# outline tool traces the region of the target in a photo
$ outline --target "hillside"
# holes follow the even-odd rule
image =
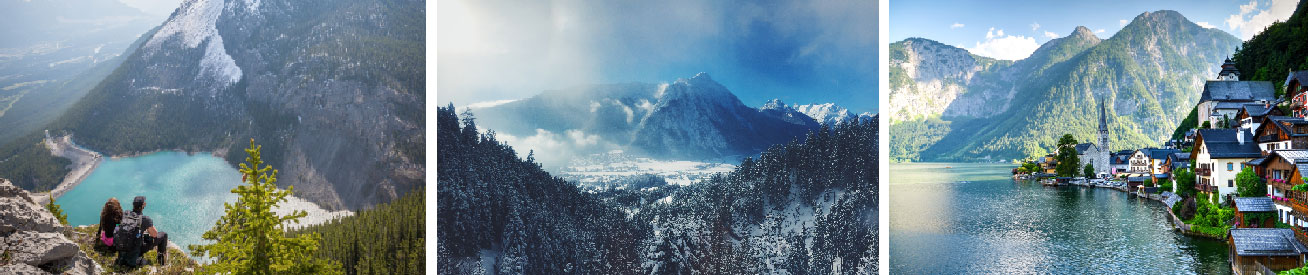
[[[911,39],[891,44],[891,101],[892,111],[890,155],[895,161],[973,161],[1017,159],[1046,154],[1053,148],[1058,137],[1068,132],[1083,140],[1096,135],[1099,102],[1106,102],[1112,149],[1159,146],[1193,107],[1205,80],[1214,78],[1219,64],[1239,43],[1238,39],[1219,30],[1200,27],[1173,10],[1142,13],[1112,37],[1102,40],[1080,26],[1068,36],[1046,42],[1028,58],[1010,63],[973,56],[962,49],[920,39]]]
[[[425,240],[425,213],[426,203],[424,190],[419,189],[409,193],[395,201],[377,206],[350,216],[329,221],[325,223],[311,226],[288,233],[292,236],[307,233],[316,233],[321,236],[316,256],[330,259],[340,263],[345,274],[420,274],[425,272]]]
[[[1291,71],[1308,70],[1308,46],[1302,41],[1308,41],[1308,1],[1301,1],[1292,15],[1286,21],[1274,23],[1268,27],[1262,32],[1245,41],[1232,58],[1241,74],[1239,79],[1249,81],[1271,81],[1277,88],[1278,95],[1283,93],[1286,72]]]
[[[294,185],[298,195],[330,209],[361,209],[392,200],[424,184],[424,103],[425,94],[424,5],[422,1],[393,0],[363,1],[252,1],[188,0],[156,31],[141,37],[146,41],[63,115],[48,126],[54,135],[71,134],[83,146],[113,156],[164,150],[209,151],[227,156],[229,164],[241,161],[237,150],[248,138],[270,141],[264,147],[267,161],[282,170],[281,185]]]
[[[614,188],[585,191],[542,170],[532,153],[520,159],[514,149],[499,142],[494,133],[479,133],[477,121],[468,115],[458,116],[452,106],[437,109],[438,196],[437,269],[444,274],[496,273],[659,274],[833,273],[876,273],[876,162],[876,121],[859,119],[807,134],[805,142],[771,146],[756,158],[746,158],[736,170],[701,183],[684,186],[670,185],[656,177],[615,185],[641,188]]]

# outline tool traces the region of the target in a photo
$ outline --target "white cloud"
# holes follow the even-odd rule
[[[956,29],[964,27],[965,25],[961,23],[956,22],[951,25],[950,24],[950,29]]]
[[[1196,24],[1202,27],[1207,28],[1214,28],[1216,27],[1208,22],[1196,22]]]
[[[1098,30],[1093,31],[1097,34],[1106,32],[1106,30],[1104,29],[1096,29]]]
[[[1126,19],[1122,19],[1120,20],[1119,21],[1119,26],[1124,26],[1128,24],[1130,22]]]
[[[597,135],[585,133],[584,131],[573,129],[566,130],[561,134],[542,129],[536,129],[535,135],[520,137],[500,132],[495,133],[497,139],[513,147],[518,154],[520,158],[525,158],[528,154],[533,152],[537,162],[549,167],[562,167],[575,156],[580,156],[609,151],[620,147],[608,142]]]
[[[1041,25],[1037,22],[1034,22],[1030,25],[1032,29],[1032,31],[1035,31],[1039,29]]]
[[[1296,9],[1297,1],[1293,0],[1271,0],[1268,3],[1255,0],[1243,5],[1239,5],[1240,13],[1230,15],[1224,22],[1232,32],[1238,31],[1239,38],[1246,40],[1258,33],[1262,31],[1268,26],[1277,21],[1283,21],[1289,17]]]
[[[1004,34],[1003,30],[998,30],[992,27],[986,32],[986,40],[983,42],[977,42],[974,47],[966,49],[974,54],[1004,60],[1018,60],[1026,58],[1040,46],[1033,37],[1019,36],[1008,36]]]
[[[1059,38],[1059,35],[1056,33],[1048,31],[1044,31],[1044,36],[1048,38],[1053,39]]]

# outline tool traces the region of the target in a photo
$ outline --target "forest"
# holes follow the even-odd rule
[[[642,177],[601,190],[584,190],[543,170],[531,151],[521,159],[514,149],[496,140],[494,131],[480,132],[471,113],[456,114],[453,105],[437,108],[438,199],[437,266],[441,274],[467,274],[490,270],[502,273],[558,274],[677,274],[700,273],[729,274],[766,273],[815,274],[870,274],[876,272],[877,230],[877,188],[876,119],[823,126],[800,140],[773,146],[757,157],[745,158],[737,169],[704,182],[685,186],[671,185],[655,178]]]

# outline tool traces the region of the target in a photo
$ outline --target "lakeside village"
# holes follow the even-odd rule
[[[1023,162],[1013,170],[1014,178],[1035,180],[1050,186],[1073,185],[1112,188],[1166,204],[1173,227],[1182,234],[1224,240],[1227,244],[1234,274],[1306,273],[1305,256],[1308,252],[1308,196],[1308,119],[1308,87],[1302,84],[1308,80],[1308,71],[1289,72],[1283,84],[1283,96],[1278,96],[1274,83],[1267,81],[1240,81],[1233,62],[1229,59],[1222,65],[1217,80],[1206,81],[1197,108],[1197,128],[1188,130],[1182,139],[1169,140],[1163,148],[1145,148],[1110,151],[1104,101],[1099,104],[1098,143],[1079,143],[1069,134],[1060,139],[1055,153]]]

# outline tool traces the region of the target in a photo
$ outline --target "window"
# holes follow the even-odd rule
[[[1228,180],[1228,187],[1234,187],[1233,180]]]
[[[1233,171],[1233,163],[1228,162],[1227,165],[1227,171]]]

